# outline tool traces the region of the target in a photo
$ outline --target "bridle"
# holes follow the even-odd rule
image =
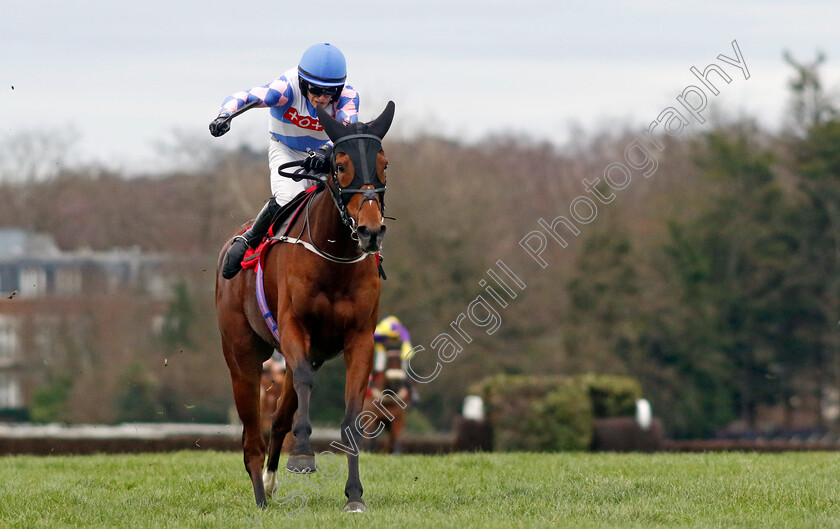
[[[358,226],[347,208],[354,194],[362,194],[357,215],[361,212],[362,205],[367,201],[377,201],[381,218],[385,218],[384,194],[387,186],[380,181],[376,168],[376,158],[381,149],[381,138],[371,134],[351,134],[336,140],[329,153],[330,169],[328,174],[306,174],[303,168],[305,160],[288,162],[278,167],[278,174],[298,181],[305,178],[318,180],[328,189],[343,224],[349,228],[352,240],[358,240]],[[348,186],[341,186],[338,179],[335,159],[337,151],[349,155],[354,166],[354,178]],[[344,146],[339,149],[339,145],[351,140],[355,140],[355,144]],[[283,171],[292,167],[301,167],[292,173]],[[309,158],[315,157],[314,151],[309,151]],[[372,186],[365,189],[361,189],[366,186]]]
[[[330,154],[330,174],[333,185],[331,189],[334,200],[344,223],[350,228],[355,239],[357,228],[353,219],[348,210],[348,205],[354,194],[363,194],[356,216],[360,213],[362,205],[368,200],[378,202],[380,213],[380,217],[384,218],[385,209],[384,196],[386,185],[380,181],[376,168],[377,155],[381,150],[381,139],[375,135],[360,133],[345,136],[335,141]],[[343,152],[349,156],[354,166],[354,178],[348,186],[342,187],[338,180],[335,158],[337,152]],[[344,143],[355,139],[355,143],[349,146],[339,147]],[[366,189],[361,188],[371,186]]]

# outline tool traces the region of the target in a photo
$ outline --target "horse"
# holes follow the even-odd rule
[[[260,395],[260,425],[264,438],[269,441],[274,412],[281,395],[282,389],[285,379],[285,366],[284,362],[270,359],[263,363],[263,370],[260,384],[261,388]],[[290,453],[293,440],[293,435],[290,431],[283,442],[281,453]]]
[[[388,438],[382,445],[381,450],[386,453],[401,454],[401,438],[405,425],[406,417],[410,407],[412,391],[410,387],[399,349],[388,349],[385,353],[385,363],[381,368],[375,369],[369,384],[369,388],[362,411],[371,413],[375,420],[369,427],[384,428],[388,433]]]
[[[317,471],[311,444],[310,399],[315,372],[324,362],[343,353],[346,368],[345,397],[346,410],[340,427],[343,446],[357,447],[360,435],[357,419],[362,410],[374,353],[374,331],[378,318],[381,284],[378,252],[386,229],[384,223],[384,198],[387,161],[381,143],[393,120],[394,102],[390,102],[373,122],[344,124],[331,117],[323,108],[316,108],[321,125],[333,143],[329,173],[305,178],[319,178],[319,189],[286,232],[300,235],[263,250],[264,296],[274,319],[264,316],[255,297],[257,274],[246,269],[228,281],[221,276],[222,261],[234,237],[229,238],[221,251],[217,268],[215,301],[223,351],[230,373],[237,412],[243,425],[242,443],[245,467],[252,483],[256,505],[267,508],[266,490],[273,493],[283,438],[292,430],[295,443],[285,469],[298,474]],[[275,348],[286,360],[287,375],[273,418],[268,449],[260,430],[260,377],[263,363]],[[358,450],[346,450],[348,475],[345,487],[345,512],[366,511],[359,473]],[[273,331],[267,321],[277,322]]]

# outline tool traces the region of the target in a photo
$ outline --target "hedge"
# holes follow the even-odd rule
[[[592,437],[594,419],[615,416],[634,415],[636,399],[641,398],[641,386],[632,378],[590,374],[571,377],[558,376],[496,375],[485,379],[470,387],[471,392],[482,397],[487,408],[488,420],[493,427],[494,441],[494,450],[560,451],[585,450],[589,448]]]

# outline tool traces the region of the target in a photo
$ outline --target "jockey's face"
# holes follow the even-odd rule
[[[313,106],[326,106],[331,100],[331,95],[325,93],[315,96],[309,91],[307,93],[307,97],[310,102]]]

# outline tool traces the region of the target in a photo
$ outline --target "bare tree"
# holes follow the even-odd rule
[[[791,100],[791,114],[793,122],[794,133],[802,138],[812,126],[821,124],[837,116],[839,110],[833,105],[831,95],[825,92],[819,71],[820,66],[824,63],[826,58],[824,53],[820,52],[812,63],[799,62],[794,59],[789,51],[785,51],[783,55],[785,61],[796,70],[796,75],[789,83],[792,95]]]
[[[0,145],[0,182],[24,185],[48,180],[56,176],[67,167],[72,150],[78,139],[78,133],[72,126],[47,130],[22,130],[13,133],[9,140]]]

